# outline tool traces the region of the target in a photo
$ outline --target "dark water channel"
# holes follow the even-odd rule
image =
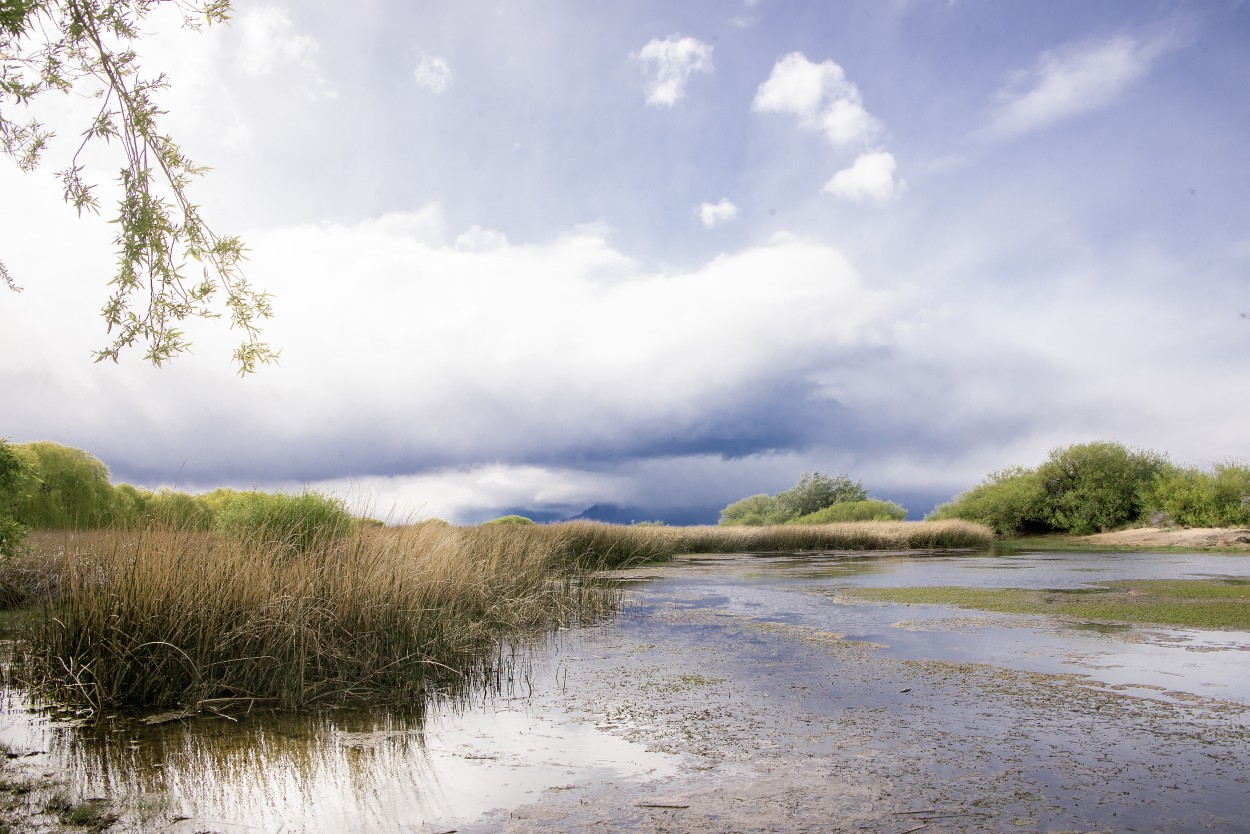
[[[534,650],[508,689],[413,715],[384,711],[203,719],[147,726],[130,717],[83,724],[31,706],[22,692],[8,692],[0,712],[0,739],[27,770],[57,773],[82,797],[110,797],[124,813],[114,831],[210,832],[853,831],[930,834],[943,831],[1249,831],[1250,823],[1250,633],[1086,626],[1038,617],[992,615],[943,607],[858,603],[839,593],[853,585],[937,585],[1080,589],[1115,579],[1250,577],[1250,557],[1192,554],[1033,553],[1016,555],[874,556],[818,555],[692,557],[624,574],[629,602],[613,624],[569,632]]]

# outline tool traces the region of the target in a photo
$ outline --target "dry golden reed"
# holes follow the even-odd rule
[[[764,528],[722,527],[627,527],[589,522],[468,527],[424,523],[398,528],[358,527],[295,553],[287,545],[171,528],[38,535],[33,541],[38,556],[58,565],[44,604],[48,613],[31,635],[30,672],[68,697],[96,706],[126,704],[153,707],[210,705],[263,699],[287,708],[354,698],[420,698],[487,677],[504,638],[595,617],[613,610],[616,593],[590,580],[596,571],[694,552],[885,550],[988,546],[991,537],[985,528],[964,521],[932,523],[882,522]]]

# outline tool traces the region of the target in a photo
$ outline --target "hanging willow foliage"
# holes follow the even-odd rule
[[[181,324],[189,318],[218,318],[224,315],[243,338],[233,356],[241,375],[254,372],[259,365],[276,361],[278,353],[261,340],[261,323],[272,316],[270,295],[251,286],[240,266],[246,249],[239,237],[216,234],[204,221],[186,188],[207,169],[193,163],[160,125],[163,113],[154,97],[170,83],[164,74],[142,75],[134,47],[141,36],[140,25],[156,8],[173,4],[189,29],[228,22],[230,0],[6,0],[0,7],[0,147],[26,172],[38,167],[52,133],[36,119],[25,119],[30,101],[52,91],[87,93],[101,102],[75,153],[59,174],[66,202],[79,212],[99,213],[101,207],[79,157],[97,139],[121,150],[125,158],[118,179],[122,191],[117,203],[117,270],[110,283],[112,291],[102,311],[111,341],[96,352],[96,360],[118,360],[123,350],[142,345],[145,359],[158,367],[191,347]],[[0,278],[11,290],[21,289],[1,262]]]

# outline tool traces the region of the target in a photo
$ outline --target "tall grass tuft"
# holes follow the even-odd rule
[[[44,535],[34,543],[56,564],[54,580],[25,585],[45,594],[47,616],[33,628],[29,672],[65,695],[98,707],[120,704],[193,708],[261,698],[287,708],[355,698],[414,698],[484,679],[503,639],[531,630],[595,618],[613,610],[618,593],[589,581],[596,571],[697,552],[914,549],[987,546],[992,538],[986,528],[963,521],[943,522],[886,522],[768,527],[631,527],[585,522],[550,525],[490,525],[466,527],[427,523],[394,529],[332,523],[300,537],[274,535],[265,523],[238,529],[268,532],[252,535],[157,527]]]
[[[554,563],[552,549],[499,528],[476,529],[424,525],[398,529],[357,528],[348,534],[310,543],[293,558],[289,543],[167,529],[81,533],[68,537],[69,558],[52,612],[31,639],[36,675],[71,697],[94,705],[129,704],[157,707],[220,703],[220,699],[268,699],[286,708],[353,698],[406,697],[459,686],[482,675],[501,638],[522,629],[591,617],[612,602],[581,587]]]

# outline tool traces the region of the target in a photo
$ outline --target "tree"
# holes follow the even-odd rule
[[[777,495],[777,500],[790,518],[808,515],[837,503],[868,500],[868,492],[860,482],[851,482],[848,476],[843,474],[832,476],[818,472],[803,474],[795,486]]]
[[[906,509],[892,502],[875,499],[838,502],[812,513],[792,519],[789,523],[796,524],[823,524],[874,521],[901,521],[906,519],[907,513]]]
[[[228,22],[231,0],[3,0],[0,11],[0,148],[25,171],[36,169],[53,134],[36,119],[22,121],[32,100],[51,92],[86,94],[100,99],[100,108],[82,135],[82,144],[59,173],[66,201],[79,212],[99,213],[101,207],[79,157],[95,139],[121,148],[125,162],[118,175],[121,193],[117,206],[117,272],[110,282],[113,290],[102,312],[111,341],[96,353],[96,361],[117,361],[121,352],[138,344],[145,347],[144,359],[158,366],[186,351],[191,346],[180,324],[189,318],[217,318],[228,312],[230,325],[244,336],[233,356],[241,375],[254,372],[259,364],[275,362],[278,354],[261,340],[260,323],[272,315],[270,295],[252,287],[241,270],[245,249],[239,237],[215,234],[206,224],[186,191],[190,182],[207,170],[193,163],[160,127],[162,115],[154,97],[169,84],[165,75],[142,76],[134,47],[141,36],[140,25],[156,8],[171,2],[189,29]],[[21,290],[7,268],[0,262],[0,280],[13,291]]]
[[[991,473],[984,482],[963,493],[950,502],[940,505],[927,518],[934,520],[957,518],[979,522],[991,527],[1000,535],[1013,535],[1024,532],[1048,532],[1052,529],[1047,519],[1047,494],[1035,470],[1014,466]]]
[[[22,462],[26,477],[17,490],[14,502],[14,514],[18,521],[32,528],[43,529],[92,529],[110,526],[115,521],[115,498],[108,468],[101,460],[82,450],[47,441],[15,445],[14,451]]]
[[[961,518],[992,526],[1000,535],[1053,531],[1084,535],[1112,529],[1137,521],[1145,515],[1156,478],[1165,471],[1166,457],[1150,450],[1131,450],[1116,442],[1095,442],[1055,448],[1037,469],[1010,467],[990,474],[987,480],[935,509],[929,519]]]
[[[1077,534],[1089,534],[1112,529],[1138,520],[1146,509],[1147,497],[1156,476],[1163,472],[1166,462],[1164,456],[1149,450],[1131,450],[1118,443],[1104,441],[1073,445],[1052,450],[1047,461],[1038,468],[1037,475],[1047,495],[1048,520],[1054,528]]]
[[[5,439],[0,439],[0,556],[7,559],[16,555],[21,549],[27,533],[27,528],[16,520],[13,511],[13,505],[18,486],[21,481],[22,469],[21,462]]]
[[[1166,466],[1160,474],[1156,475],[1147,496],[1147,509],[1151,512],[1153,524],[1155,514],[1161,514],[1158,521],[1185,527],[1240,527],[1250,523],[1250,468],[1229,461],[1215,465],[1210,472],[1193,467]]]
[[[763,494],[754,495],[735,502],[723,509],[718,523],[722,525],[769,525],[784,524],[838,503],[866,501],[869,493],[860,482],[853,482],[845,475],[830,476],[818,472],[803,474],[795,486],[774,496]]]

